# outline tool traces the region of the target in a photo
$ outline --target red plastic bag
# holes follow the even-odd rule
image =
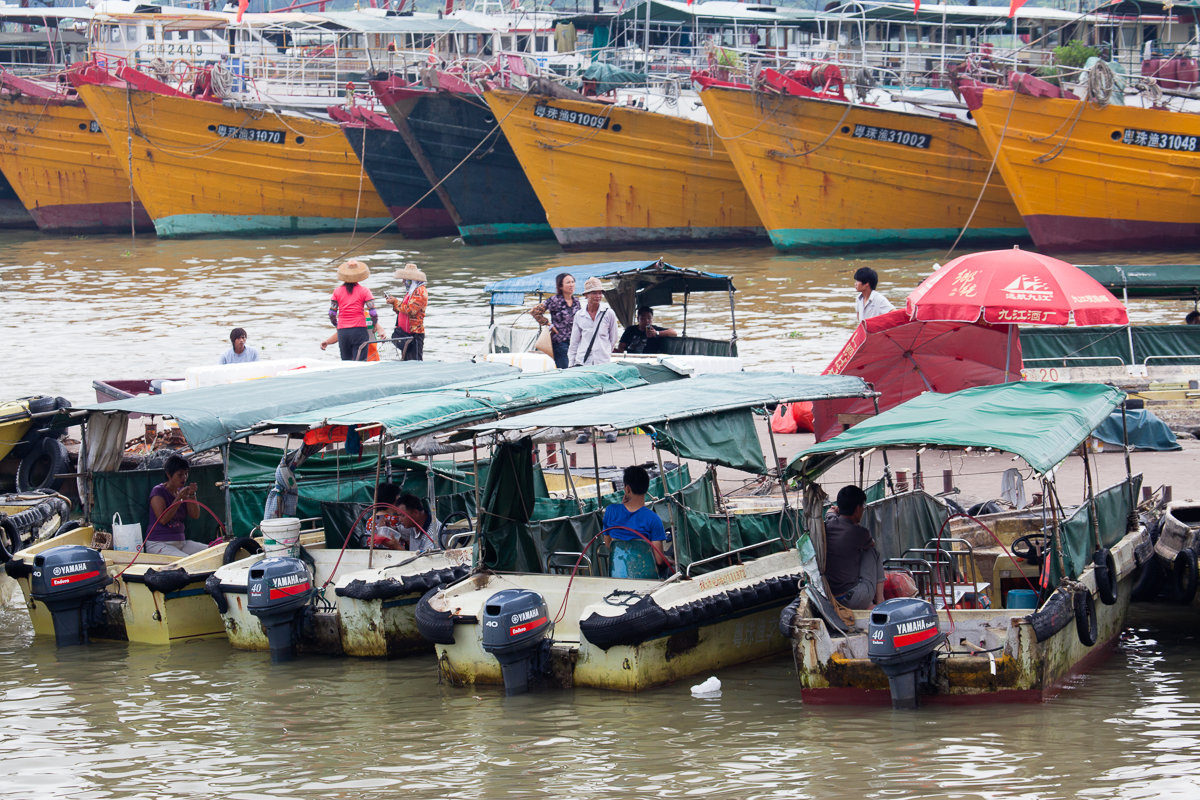
[[[812,402],[806,401],[802,401],[790,404],[792,420],[794,420],[797,432],[814,432],[814,421],[813,406]]]
[[[779,404],[772,415],[771,422],[771,429],[773,433],[788,434],[797,432],[797,424],[791,413],[791,404]]]

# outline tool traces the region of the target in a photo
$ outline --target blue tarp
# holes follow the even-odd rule
[[[523,305],[528,294],[554,294],[556,290],[555,280],[557,275],[564,272],[570,273],[576,280],[576,293],[581,295],[585,281],[591,277],[624,281],[632,279],[646,286],[664,285],[664,291],[726,291],[732,288],[732,280],[728,276],[672,266],[661,261],[620,261],[555,267],[529,275],[514,277],[489,284],[484,288],[490,295],[491,305]]]
[[[1143,409],[1130,409],[1125,412],[1129,443],[1137,450],[1167,451],[1182,450],[1176,438],[1166,424],[1149,410]],[[1120,446],[1124,440],[1121,409],[1116,409],[1109,417],[1096,428],[1092,435],[1103,442]]]

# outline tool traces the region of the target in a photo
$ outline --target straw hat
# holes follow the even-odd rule
[[[345,262],[338,267],[337,274],[338,279],[347,283],[358,283],[366,280],[370,275],[370,271],[366,264],[360,261],[352,259]]]
[[[594,276],[588,278],[585,282],[582,294],[587,295],[593,292],[604,292],[604,286],[599,278]]]
[[[415,264],[410,262],[406,264],[403,268],[396,270],[393,277],[398,280],[410,280],[426,282],[426,274],[418,268]]]

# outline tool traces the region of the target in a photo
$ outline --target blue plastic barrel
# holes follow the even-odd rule
[[[1035,591],[1027,589],[1017,589],[1015,590],[1009,590],[1006,597],[1006,607],[1010,609],[1036,609],[1038,596]]]

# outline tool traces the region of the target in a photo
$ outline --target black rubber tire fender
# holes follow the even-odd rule
[[[50,437],[43,437],[19,462],[16,475],[16,489],[21,492],[29,492],[44,489],[59,490],[64,480],[55,476],[67,470],[69,463],[68,453],[64,445],[57,439]],[[33,480],[42,462],[46,462],[46,472],[35,485]]]
[[[1077,634],[1081,643],[1088,647],[1095,645],[1098,638],[1098,623],[1095,602],[1089,590],[1082,589],[1074,593],[1073,603]]]
[[[454,625],[451,613],[434,611],[430,605],[430,599],[441,587],[433,587],[423,595],[418,602],[415,609],[415,618],[419,633],[426,639],[436,644],[450,645],[455,643],[453,632]]]
[[[226,546],[222,559],[222,564],[229,564],[240,559],[237,554],[244,551],[249,555],[255,555],[263,552],[263,546],[259,541],[251,537],[243,536],[232,540]]]
[[[40,395],[26,398],[28,401],[27,406],[30,414],[36,414],[49,412],[57,409],[56,398],[49,396],[44,396]]]
[[[220,579],[215,573],[206,579],[205,586],[205,592],[209,594],[213,599],[217,607],[219,613],[223,615],[227,613],[229,609],[229,603],[222,588],[222,584]]]
[[[11,560],[16,552],[22,549],[20,535],[16,526],[9,517],[3,515],[0,519],[0,564],[6,563]]]
[[[779,621],[779,629],[784,638],[790,641],[794,638],[794,630],[795,618],[803,599],[802,597],[798,597],[792,601],[781,611]]]
[[[53,535],[55,537],[76,529],[83,527],[83,522],[79,520],[70,520],[60,525]]]
[[[1054,591],[1040,607],[1032,612],[1027,617],[1034,631],[1036,641],[1040,643],[1064,628],[1070,623],[1073,612],[1073,600],[1072,593],[1060,587]]]
[[[1175,603],[1183,605],[1190,604],[1195,596],[1197,590],[1198,576],[1198,569],[1196,553],[1190,548],[1184,548],[1177,554],[1170,573],[1170,599]]]
[[[1117,570],[1114,558],[1110,549],[1103,549],[1096,552],[1093,559],[1093,571],[1099,598],[1104,605],[1114,605],[1117,601]]]

